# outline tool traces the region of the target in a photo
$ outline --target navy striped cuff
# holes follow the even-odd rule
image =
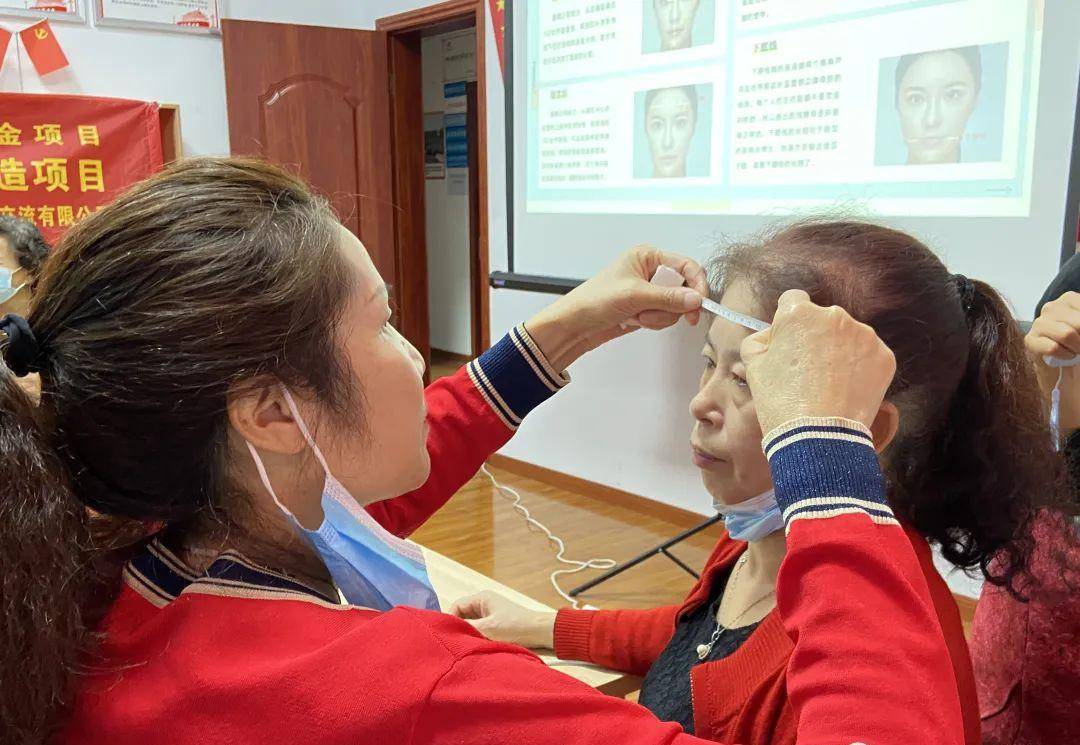
[[[471,380],[487,402],[507,427],[515,431],[526,415],[571,381],[569,377],[553,368],[523,326],[519,325],[480,357],[468,364],[467,369]]]
[[[770,462],[775,493],[788,529],[795,520],[828,518],[843,514],[863,513],[876,523],[898,524],[887,501],[884,479],[869,430],[859,422],[840,418],[819,418],[805,417],[793,420],[769,432],[763,440],[763,449]]]

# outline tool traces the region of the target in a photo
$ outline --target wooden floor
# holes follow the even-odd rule
[[[459,369],[471,359],[470,357],[447,352],[432,348],[429,368],[431,381],[454,374]]]
[[[551,606],[559,608],[568,604],[551,588],[549,573],[563,566],[555,560],[555,552],[541,532],[532,530],[482,473],[467,484],[437,515],[412,536],[414,540]],[[668,519],[653,509],[646,513],[625,505],[613,504],[493,467],[489,470],[503,484],[519,491],[531,514],[565,541],[567,558],[581,560],[596,558],[629,559],[701,521],[673,508]],[[580,596],[581,601],[601,608],[640,608],[681,602],[695,580],[666,557],[656,556]],[[671,552],[698,572],[705,563],[720,530],[714,526],[673,548]],[[559,577],[566,590],[602,573],[596,569]]]

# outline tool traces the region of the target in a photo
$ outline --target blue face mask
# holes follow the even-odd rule
[[[783,516],[773,490],[771,489],[760,495],[736,504],[726,504],[714,499],[713,506],[723,517],[725,527],[732,538],[745,541],[756,541],[784,528]]]
[[[13,271],[7,268],[0,268],[0,303],[6,302],[10,299],[25,286],[25,282],[17,286],[13,286]]]
[[[283,389],[287,403],[303,435],[325,472],[325,480],[321,498],[324,520],[317,530],[305,529],[277,497],[260,457],[254,447],[247,443],[264,485],[279,508],[287,515],[297,531],[307,539],[319,555],[344,598],[351,604],[384,611],[400,605],[439,611],[439,602],[429,579],[424,558],[419,546],[392,534],[376,522],[331,473],[323,456],[302,419],[290,393]]]

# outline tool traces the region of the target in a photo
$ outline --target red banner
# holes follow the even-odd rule
[[[76,221],[107,203],[127,187],[159,170],[163,164],[158,104],[129,100],[79,96],[0,93],[0,215],[14,215],[34,222],[51,241]]]
[[[505,39],[505,3],[511,0],[489,0],[490,11],[495,38],[497,51],[500,64],[504,77],[506,64],[504,57]]]

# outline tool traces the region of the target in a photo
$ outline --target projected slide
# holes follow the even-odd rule
[[[831,205],[859,204],[883,215],[1028,215],[1041,33],[1041,0],[532,0],[519,6],[526,15],[525,130],[522,142],[528,212],[715,214],[782,213]]]

